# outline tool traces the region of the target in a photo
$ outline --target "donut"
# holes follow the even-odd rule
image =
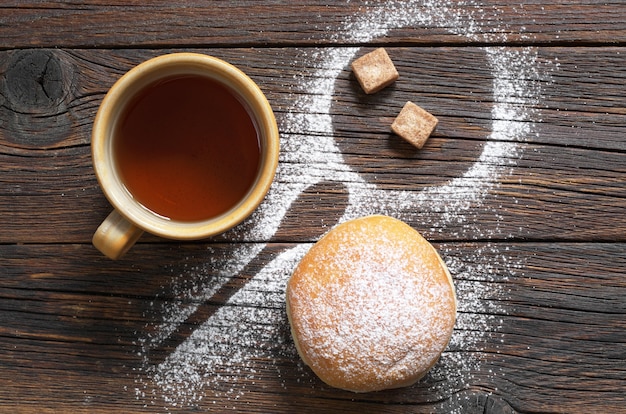
[[[412,385],[425,375],[437,361],[449,342],[456,319],[456,297],[452,278],[446,266],[433,246],[415,230],[401,220],[381,215],[374,215],[356,219],[337,225],[312,246],[298,264],[287,282],[286,293],[286,309],[292,336],[299,356],[323,382],[333,387],[354,392],[370,392]]]

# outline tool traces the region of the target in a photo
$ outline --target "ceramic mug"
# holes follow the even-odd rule
[[[279,145],[279,134],[274,114],[263,92],[247,75],[229,63],[214,57],[193,53],[174,53],[153,58],[131,69],[114,84],[101,103],[94,122],[92,136],[92,154],[94,169],[101,188],[114,209],[98,228],[93,237],[93,245],[109,258],[117,259],[126,253],[144,232],[175,240],[195,240],[219,234],[234,227],[251,214],[263,200],[273,180],[278,163]],[[245,110],[255,129],[258,142],[258,159],[255,159],[250,184],[237,200],[217,214],[204,217],[180,218],[163,214],[142,201],[138,193],[133,193],[130,175],[123,170],[123,162],[138,168],[151,157],[148,153],[153,150],[152,144],[144,144],[147,148],[129,156],[131,161],[122,161],[130,155],[121,156],[120,150],[128,132],[124,133],[131,111],[143,100],[150,100],[152,95],[145,91],[167,82],[176,94],[178,86],[170,82],[188,78],[227,90]],[[157,134],[171,127],[173,144],[183,147],[187,144],[177,136],[177,131],[188,130],[186,118],[183,113],[179,120],[172,121],[174,125],[159,126],[157,130],[149,129],[154,125],[145,125],[148,134]],[[174,102],[160,101],[149,124],[160,122],[164,116],[182,106],[179,101]],[[144,175],[156,181],[144,186],[150,191],[159,192],[161,184],[148,169]],[[221,111],[219,116],[227,119],[230,106],[214,103],[210,110]],[[194,99],[217,100],[209,93],[199,94]],[[221,200],[221,194],[210,194],[211,200]],[[248,160],[238,160],[237,172]],[[191,96],[196,88],[193,84],[187,94]],[[163,162],[170,162],[171,156],[164,157]],[[144,126],[140,125],[134,131],[142,131]],[[221,158],[234,157],[230,152]],[[180,168],[187,168],[183,160]],[[145,122],[139,117],[134,122]],[[158,99],[168,99],[165,94]],[[171,171],[173,177],[179,172]],[[199,151],[191,148],[192,153]]]

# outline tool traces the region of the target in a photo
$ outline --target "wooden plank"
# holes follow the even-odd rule
[[[195,411],[397,413],[623,412],[626,402],[623,387],[626,370],[626,174],[624,128],[626,124],[626,13],[620,1],[568,0],[555,4],[542,0],[509,3],[495,0],[460,2],[436,1],[335,2],[229,1],[186,0],[169,6],[154,0],[140,2],[90,0],[62,2],[4,1],[0,10],[0,236],[0,412],[74,413]],[[120,262],[107,260],[90,245],[91,234],[111,208],[99,189],[91,167],[89,143],[92,120],[106,91],[123,73],[146,58],[174,51],[195,51],[216,55],[238,65],[261,85],[276,112],[283,143],[279,172],[273,190],[257,214],[232,232],[204,241],[179,243],[146,235]],[[284,309],[284,283],[299,258],[314,241],[343,218],[374,212],[389,213],[403,218],[435,243],[454,276],[460,308],[452,341],[435,368],[414,387],[361,395],[327,388],[301,363],[293,345]],[[402,77],[393,85],[373,96],[365,96],[349,71],[349,59],[381,45],[386,46]],[[413,100],[439,117],[441,123],[423,150],[417,151],[391,134],[388,126],[406,100]]]
[[[482,203],[482,212],[471,219],[477,224],[449,223],[444,231],[435,225],[441,218],[442,210],[426,205],[421,218],[412,223],[432,238],[440,240],[498,238],[589,240],[625,240],[624,167],[624,141],[619,128],[626,120],[623,108],[625,50],[621,48],[597,48],[592,55],[577,48],[541,48],[535,57],[539,73],[529,80],[539,88],[534,102],[519,105],[533,125],[513,154],[498,161],[511,167]],[[94,229],[110,210],[92,172],[89,146],[91,123],[101,99],[115,80],[134,65],[167,50],[46,50],[2,52],[0,71],[19,78],[11,69],[25,62],[41,65],[41,70],[59,74],[60,82],[50,83],[48,99],[36,94],[39,85],[33,82],[29,94],[19,94],[5,83],[2,87],[5,103],[0,110],[0,162],[2,166],[0,177],[0,243],[89,242]],[[346,166],[383,191],[403,190],[416,194],[428,187],[444,185],[472,168],[490,138],[494,106],[492,70],[483,48],[460,47],[456,48],[388,48],[402,75],[397,84],[374,96],[363,95],[347,67],[338,74],[328,115],[332,117],[334,141]],[[291,120],[309,115],[310,108],[296,103],[306,86],[321,81],[324,49],[200,49],[239,65],[262,86],[275,110],[283,140],[282,166],[294,168],[305,161],[319,133]],[[291,207],[287,217],[297,215],[299,220],[285,223],[277,237],[288,240],[315,240],[321,229],[338,221],[348,202],[346,184],[334,178],[333,166],[329,166],[328,177],[305,191]],[[440,118],[440,125],[423,150],[416,151],[389,132],[389,125],[405,101],[414,100]],[[297,177],[278,174],[277,185],[283,189]],[[513,56],[529,49],[504,49]],[[356,49],[343,49],[345,53],[365,53]],[[598,61],[607,62],[601,66],[592,64]]]
[[[394,42],[428,44],[467,42],[513,42],[518,43],[541,42],[565,43],[574,42],[597,43],[617,43],[626,40],[626,15],[617,2],[579,1],[572,0],[555,3],[544,0],[512,4],[494,0],[454,4],[446,1],[371,3],[347,2],[339,4],[320,1],[263,2],[247,1],[211,2],[189,0],[168,6],[156,0],[134,3],[94,0],[89,1],[53,3],[9,1],[0,6],[0,36],[3,40],[2,48],[55,47],[76,48],[151,47],[221,45],[225,46],[242,45],[255,46],[359,42],[354,34],[355,20],[364,16],[369,22],[386,15],[397,22],[412,16],[416,21],[407,28],[394,29]],[[458,32],[487,33],[487,37],[458,36]]]
[[[610,411],[620,410],[626,400],[618,385],[626,373],[626,280],[626,255],[623,243],[445,243],[436,244],[453,273],[459,301],[459,316],[452,342],[437,367],[417,385],[405,389],[358,395],[328,388],[299,362],[287,330],[280,286],[295,262],[274,262],[296,245],[275,243],[266,247],[244,271],[254,277],[229,300],[212,297],[214,312],[191,323],[187,335],[176,346],[202,331],[223,333],[197,344],[202,359],[182,359],[170,349],[153,342],[166,328],[162,321],[185,318],[185,306],[198,300],[200,292],[216,282],[225,259],[234,255],[233,245],[187,244],[183,246],[148,244],[137,245],[129,258],[116,262],[108,261],[86,245],[0,245],[0,319],[0,398],[3,408],[24,412],[99,412],[124,411],[150,412],[193,407],[208,409],[215,407],[265,412],[343,410],[356,413],[383,407],[391,412],[510,412],[506,410],[548,412],[583,412],[600,408]],[[171,378],[159,377],[159,367],[150,364],[149,353],[159,351],[169,354]],[[218,357],[221,364],[202,363]]]

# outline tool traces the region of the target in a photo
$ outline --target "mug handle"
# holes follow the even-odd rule
[[[113,210],[105,220],[101,224],[93,235],[92,243],[98,250],[111,259],[116,260],[123,256],[135,243],[143,233],[144,231],[133,224],[120,214],[117,210]]]

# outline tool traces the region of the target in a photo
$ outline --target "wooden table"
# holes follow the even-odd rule
[[[132,2],[91,0],[59,3],[4,1],[0,11],[0,411],[96,413],[215,411],[270,412],[614,413],[626,411],[626,15],[623,1],[467,1],[226,1]],[[261,86],[273,107],[281,130],[281,159],[274,185],[258,212],[235,230],[207,240],[180,243],[145,235],[121,261],[109,261],[91,246],[91,234],[112,209],[98,186],[91,164],[90,133],[95,113],[109,87],[127,70],[150,57],[177,51],[192,51],[218,56],[240,67]],[[289,333],[283,302],[285,283],[297,261],[318,238],[340,221],[376,212],[402,218],[438,247],[454,276],[459,302],[458,320],[451,343],[434,369],[414,387],[357,395],[324,386],[299,360]],[[351,60],[384,45],[401,75],[395,84],[374,95],[364,95],[350,70]],[[408,99],[436,115],[441,122],[426,146],[419,152],[389,132],[391,122]]]

